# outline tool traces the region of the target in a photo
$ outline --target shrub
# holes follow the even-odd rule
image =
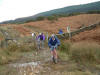
[[[76,43],[72,46],[70,50],[71,58],[77,62],[84,62],[82,63],[87,62],[91,63],[90,62],[92,63],[97,61],[98,62],[100,55],[100,45],[99,45],[96,43],[95,43],[81,42],[80,43]]]
[[[48,16],[47,19],[51,21],[59,20],[58,19],[58,17],[56,16]]]
[[[26,21],[25,22],[25,23],[34,22],[36,20],[28,20]]]
[[[94,10],[92,11],[88,11],[87,14],[100,14],[100,10]]]
[[[45,17],[44,16],[40,16],[35,19],[38,21],[40,21],[45,19]]]
[[[7,49],[8,51],[13,52],[17,51],[18,49],[18,45],[14,43],[13,43],[11,44],[7,47]]]
[[[8,52],[10,51],[8,51],[4,49],[5,50],[0,49],[0,65],[8,63],[9,59],[9,56],[12,55]]]
[[[67,14],[60,14],[57,16],[62,17],[67,17],[69,15]]]
[[[3,37],[3,35],[0,31],[0,37]]]

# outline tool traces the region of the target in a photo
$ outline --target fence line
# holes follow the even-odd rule
[[[73,31],[70,33],[72,37],[73,36],[75,35],[78,34],[87,30],[91,30],[97,27],[98,26],[100,26],[100,22],[97,23],[93,24],[92,24],[85,27],[83,27],[77,30]],[[69,33],[65,33],[61,34],[56,34],[56,36],[60,39],[69,39]]]

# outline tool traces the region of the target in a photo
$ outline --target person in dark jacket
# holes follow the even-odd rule
[[[57,59],[58,58],[56,49],[58,49],[56,48],[60,45],[60,41],[57,37],[57,35],[56,37],[53,33],[52,36],[49,38],[48,45],[51,51],[52,57],[55,57]],[[57,60],[56,61],[57,63]]]
[[[39,33],[39,34],[36,39],[37,41],[38,49],[43,49],[44,47],[45,35],[43,33]]]

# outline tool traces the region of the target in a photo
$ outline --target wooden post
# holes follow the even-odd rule
[[[48,41],[48,31],[46,36],[47,38],[47,43]]]
[[[36,34],[34,33],[32,33],[32,42],[34,42],[34,46],[36,46]]]
[[[69,34],[69,40],[71,40],[71,37],[70,26],[67,26],[67,31]]]

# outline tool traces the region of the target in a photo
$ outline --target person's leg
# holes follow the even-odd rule
[[[50,48],[51,52],[51,56],[53,59],[54,54],[53,53],[54,48],[52,47]]]
[[[40,48],[40,41],[37,41],[37,45],[39,51]]]
[[[56,49],[54,49],[53,52],[54,57],[57,59],[58,58]]]
[[[44,48],[44,41],[42,39],[41,44],[42,42],[42,48]]]
[[[52,59],[54,63],[57,63],[57,57],[58,59],[56,50],[52,50],[54,51],[51,51],[52,57]]]
[[[55,48],[52,47],[50,48],[52,56],[54,56],[55,58],[59,58],[57,56],[57,52]]]
[[[42,41],[40,39],[40,49],[42,49]]]

